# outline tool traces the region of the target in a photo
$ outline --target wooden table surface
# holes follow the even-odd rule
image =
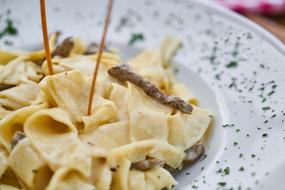
[[[274,16],[267,16],[267,18],[271,19],[279,24],[283,25],[284,27],[285,25],[285,13],[284,15]]]

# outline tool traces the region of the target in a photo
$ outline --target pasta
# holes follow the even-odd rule
[[[169,65],[171,58],[181,44],[178,39],[171,37],[166,37],[158,50],[146,50],[127,62],[135,72],[156,86],[162,93],[179,97],[192,107],[192,113],[185,113],[168,105],[164,105],[144,92],[141,87],[129,81],[124,82],[120,81],[108,74],[109,69],[121,63],[120,53],[109,51],[103,53],[97,80],[96,90],[93,98],[92,115],[86,115],[91,76],[97,56],[96,52],[90,54],[87,45],[78,38],[69,38],[67,43],[56,46],[57,35],[53,35],[50,39],[51,51],[56,49],[57,53],[52,53],[52,61],[54,65],[54,75],[49,75],[44,51],[13,53],[0,51],[0,83],[1,87],[0,92],[0,188],[5,189],[58,190],[151,190],[172,189],[177,183],[169,169],[181,169],[188,150],[201,140],[209,127],[211,120],[207,110],[198,107],[198,100],[185,85],[177,81]],[[64,53],[59,53],[65,44],[69,44]]]

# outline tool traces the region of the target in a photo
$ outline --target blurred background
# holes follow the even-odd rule
[[[262,26],[271,32],[280,39],[284,44],[285,42],[285,0],[210,0],[212,1],[234,11],[244,15],[248,17],[250,19]]]

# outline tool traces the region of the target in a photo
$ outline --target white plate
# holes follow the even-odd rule
[[[205,3],[183,0],[153,0],[116,0],[112,22],[107,41],[119,46],[126,58],[143,48],[156,48],[163,37],[168,34],[176,36],[183,40],[183,48],[177,55],[174,60],[179,69],[178,78],[190,87],[199,98],[202,106],[210,109],[214,112],[215,122],[210,135],[206,153],[207,157],[186,168],[175,176],[179,183],[176,189],[239,189],[285,189],[285,184],[282,180],[285,175],[285,128],[283,123],[285,110],[284,94],[285,90],[285,56],[284,46],[270,34],[251,22],[222,8]],[[104,10],[105,6],[102,1],[88,0],[83,1],[71,0],[48,0],[47,5],[49,32],[61,30],[65,36],[80,36],[89,41],[98,40],[101,35]],[[20,34],[16,37],[8,37],[8,40],[13,41],[14,45],[10,47],[3,45],[5,39],[1,39],[1,47],[10,49],[21,48],[31,49],[41,44],[41,37],[38,1],[32,0],[0,0],[0,13],[4,15],[2,19],[6,17],[6,10],[11,9],[10,17],[15,19]],[[144,34],[145,40],[137,43],[132,47],[126,46],[132,32],[140,32]],[[123,18],[127,18],[128,22],[118,28]],[[223,175],[225,167],[230,167],[227,175]],[[222,169],[222,173],[218,171]]]

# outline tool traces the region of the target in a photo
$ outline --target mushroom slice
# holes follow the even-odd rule
[[[52,57],[56,56],[57,55],[63,57],[68,57],[72,50],[74,46],[74,41],[72,37],[67,37],[69,38],[64,39],[62,43],[58,45],[52,53]]]
[[[186,151],[186,155],[184,159],[185,162],[192,162],[199,158],[200,156],[204,154],[205,150],[204,145],[200,143],[197,143],[195,144]]]
[[[151,169],[157,166],[159,166],[165,163],[161,160],[160,160],[153,158],[147,158],[146,160],[142,160],[137,162],[132,163],[131,167],[138,170],[142,171],[146,171]]]

